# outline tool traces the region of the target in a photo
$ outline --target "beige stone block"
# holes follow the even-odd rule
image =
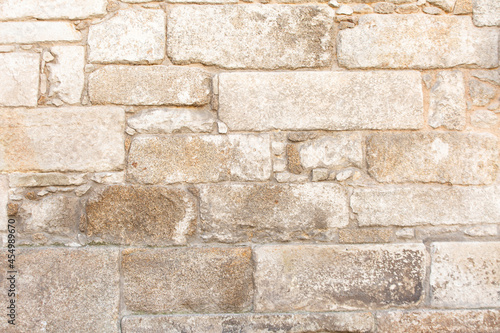
[[[363,163],[363,137],[358,133],[350,133],[348,134],[340,134],[322,137],[318,139],[312,140],[300,145],[298,149],[300,156],[300,163],[305,168],[332,167],[344,167],[354,165],[360,167]]]
[[[437,79],[430,92],[429,121],[429,125],[435,128],[442,126],[448,129],[452,129],[461,130],[465,128],[466,116],[465,84],[463,74],[459,71],[442,71],[437,74]]]
[[[473,20],[475,25],[480,26],[500,26],[500,2],[493,0],[472,0],[472,4]]]
[[[40,54],[30,53],[12,52],[14,53],[0,53],[0,82],[2,82],[2,89],[0,89],[0,106],[36,106],[38,98],[39,79],[40,67]]]
[[[64,102],[70,104],[79,104],[83,91],[85,79],[84,73],[85,59],[85,46],[55,46],[51,48],[51,52],[55,57],[55,61],[47,64],[47,67],[49,71],[49,77],[50,87],[49,96],[55,96]]]
[[[81,33],[77,31],[72,23],[68,22],[46,21],[24,21],[22,22],[0,22],[0,44],[4,44],[15,43],[24,44],[41,42],[60,41],[77,41],[81,40]]]
[[[86,183],[85,174],[52,173],[51,173],[12,173],[8,175],[9,181],[11,187],[31,187],[54,186],[60,186],[81,185]]]
[[[0,20],[8,20],[24,18],[49,19],[83,19],[98,16],[103,16],[106,12],[107,0],[87,0],[83,1],[63,0],[3,0],[0,4]]]

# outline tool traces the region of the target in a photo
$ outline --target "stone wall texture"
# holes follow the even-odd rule
[[[0,309],[0,332],[118,333],[500,333],[500,0],[0,0]]]

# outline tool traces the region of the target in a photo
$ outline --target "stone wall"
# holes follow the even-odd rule
[[[169,0],[165,1],[133,0],[0,0],[0,132],[1,332],[248,332],[381,332],[500,332],[500,193],[499,160],[500,77],[499,62],[500,0],[389,0],[375,3],[370,0],[260,0]],[[12,299],[15,304],[15,326],[8,323]],[[14,273],[15,297],[8,295]],[[14,271],[6,259],[15,252]]]

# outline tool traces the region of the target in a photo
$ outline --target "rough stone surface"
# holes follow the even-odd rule
[[[123,275],[123,297],[128,310],[136,312],[160,313],[177,312],[238,312],[247,311],[251,308],[253,293],[251,251],[249,247],[231,248],[212,248],[157,249],[128,249],[123,251],[122,265]]]
[[[473,17],[474,23],[478,26],[500,26],[500,2],[495,0],[473,0]]]
[[[453,9],[455,5],[456,0],[427,0],[427,2],[440,8],[447,12],[451,12]]]
[[[81,185],[86,182],[85,178],[85,174],[52,173],[10,173],[9,176],[9,182],[11,187],[30,187],[53,186],[58,186]]]
[[[488,104],[491,99],[495,96],[495,90],[493,87],[486,83],[473,79],[469,81],[469,93],[472,100],[473,105],[480,106],[484,106]]]
[[[93,332],[114,333],[118,331],[119,305],[120,298],[119,289],[119,263],[118,250],[102,248],[70,249],[66,248],[24,249],[17,249],[16,261],[19,271],[16,282],[17,290],[17,309],[16,332],[73,332],[78,333]],[[12,332],[6,320],[1,320],[0,328],[4,332]],[[1,285],[3,290],[7,290],[7,278],[2,271]],[[2,297],[2,307],[7,307],[7,297]]]
[[[16,172],[51,171],[101,171],[121,169],[124,165],[124,111],[118,107],[73,107],[69,108],[15,109],[0,109],[0,171]]]
[[[164,10],[144,9],[137,8],[133,9],[122,10],[110,19],[101,23],[90,26],[88,39],[89,51],[89,61],[101,63],[120,62],[155,62],[160,61],[165,57],[166,19]]]
[[[396,7],[396,13],[403,14],[408,14],[419,13],[420,11],[419,7],[415,4],[404,4]]]
[[[294,174],[298,174],[303,173],[304,169],[300,163],[300,156],[296,145],[290,144],[289,143],[286,147],[287,166],[289,171]]]
[[[406,185],[404,186],[380,186],[355,189],[351,199],[351,207],[356,214],[360,226],[386,225],[409,226],[415,225],[464,224],[497,223],[500,219],[500,186],[478,187],[458,187],[426,185],[422,186],[416,185]]]
[[[101,173],[95,173],[91,178],[94,182],[102,184],[121,184],[125,182],[125,172],[105,172]]]
[[[106,11],[107,0],[87,0],[83,1],[61,0],[3,0],[0,4],[0,20],[9,20],[23,18],[50,19],[84,19],[90,17],[105,15]]]
[[[439,8],[431,6],[425,6],[427,7],[423,7],[422,11],[426,14],[433,15],[441,15],[445,14],[443,10]]]
[[[479,29],[472,24],[470,17],[450,16],[444,16],[434,17],[422,14],[404,15],[376,15],[372,14],[360,17],[358,25],[354,28],[340,31],[337,48],[339,64],[349,68],[370,68],[374,67],[383,68],[443,68],[461,65],[470,65],[489,68],[498,66],[499,47],[498,42],[498,31],[494,29]]]
[[[263,73],[242,72],[238,73],[222,73],[219,77],[219,116],[231,130],[255,130],[260,131],[276,129],[303,130],[325,129],[330,130],[363,129],[417,129],[423,126],[423,102],[420,73],[412,71],[378,71],[376,72],[309,72]]]
[[[225,180],[268,180],[271,173],[271,156],[269,135],[255,135],[235,134],[226,136],[216,135],[209,135],[191,136],[179,135],[160,137],[136,137],[132,142],[129,154],[127,171],[129,176],[136,181],[145,184],[162,184],[182,182],[213,182]]]
[[[381,182],[431,182],[461,184],[487,184],[493,182],[497,170],[498,148],[498,141],[496,137],[487,133],[385,133],[369,136],[367,142],[367,160],[369,173]]]
[[[139,133],[159,134],[185,132],[211,132],[214,126],[216,119],[210,111],[203,110],[183,109],[179,109],[158,109],[146,110],[128,119],[128,125]]]
[[[433,243],[431,247],[431,272],[430,276],[431,292],[431,302],[434,307],[444,307],[459,308],[500,307],[498,288],[500,284],[500,242],[485,242],[481,243],[471,242],[450,242],[448,243]]]
[[[436,82],[430,92],[429,121],[429,125],[435,128],[442,126],[448,129],[452,129],[461,130],[465,128],[466,116],[465,84],[463,74],[459,71],[442,71],[437,74]]]
[[[0,82],[2,82],[2,89],[0,89],[0,106],[36,106],[38,97],[40,57],[39,54],[29,53],[14,52],[12,53],[4,53],[0,54]]]
[[[498,229],[497,225],[491,224],[493,225],[479,225],[470,227],[464,230],[464,234],[465,234],[472,237],[477,237],[494,236],[498,235]]]
[[[225,315],[206,315],[184,316],[180,315],[162,316],[126,316],[122,321],[122,333],[142,333],[157,332],[190,333],[200,332],[211,333],[229,332],[252,333],[281,332],[295,333],[312,332],[347,332],[354,333],[371,332],[373,328],[373,317],[370,313],[350,312],[338,312],[334,313],[306,314],[247,314]]]
[[[201,237],[206,240],[232,243],[252,241],[260,242],[269,241],[287,241],[301,239],[316,239],[325,240],[334,238],[334,229],[346,226],[348,222],[349,213],[347,205],[347,192],[337,184],[317,183],[305,184],[260,184],[204,185],[200,187]]]
[[[327,136],[316,139],[300,145],[299,151],[300,157],[300,161],[303,167],[307,168],[330,167],[344,167],[353,165],[357,166],[361,166],[363,162],[363,149],[362,136],[357,133],[352,134],[340,134],[332,136]]]
[[[51,53],[56,57],[55,62],[50,62],[47,66],[49,70],[49,77],[50,87],[49,96],[55,96],[66,103],[71,104],[81,103],[80,102],[81,97],[84,86],[85,47],[81,46],[55,46],[51,48]]]
[[[198,63],[220,66],[224,68],[261,68],[265,69],[315,67],[327,66],[331,63],[333,51],[332,29],[333,25],[333,11],[327,7],[319,6],[257,5],[232,6],[176,6],[170,11],[167,30],[167,53],[175,64]]]
[[[492,84],[495,84],[500,86],[500,69],[495,69],[497,70],[477,70],[471,71],[472,76],[473,76],[481,80],[487,81],[488,82]]]
[[[471,122],[473,126],[480,128],[495,128],[498,122],[498,118],[495,112],[490,111],[486,110],[476,110],[471,116]]]
[[[196,203],[194,197],[185,190],[156,187],[132,186],[117,186],[108,187],[94,194],[87,203],[86,207],[87,219],[85,224],[81,226],[89,238],[96,242],[131,245],[155,245],[186,244],[186,237],[194,232],[197,217],[196,210]]]
[[[415,311],[405,312],[401,311],[381,312],[377,315],[378,333],[405,333],[409,332],[416,333],[447,332],[460,333],[478,332],[485,333],[497,333],[500,326],[500,310],[454,310],[452,311]]]
[[[394,13],[395,9],[395,5],[391,3],[385,2],[378,2],[380,3],[375,3],[373,6],[374,12],[380,14],[390,14]]]
[[[0,231],[6,231],[7,229],[8,218],[7,207],[9,200],[9,181],[7,175],[0,175]]]
[[[97,70],[89,75],[89,90],[90,100],[94,103],[101,104],[150,105],[203,105],[209,103],[210,83],[210,77],[208,73],[198,68],[188,68],[165,66],[134,66],[110,65]]]
[[[256,271],[254,276],[256,288],[255,308],[257,312],[280,311],[326,311],[342,309],[406,306],[418,304],[423,296],[423,284],[425,273],[425,248],[423,244],[394,244],[390,245],[345,245],[317,246],[313,245],[293,246],[259,246],[255,251]]]
[[[53,41],[77,41],[81,39],[81,34],[74,28],[73,24],[66,22],[55,22],[33,21],[29,21],[27,22],[0,22],[0,44],[17,43],[23,44],[30,43]],[[0,8],[2,5],[0,2]]]
[[[350,244],[361,243],[386,243],[390,242],[393,236],[393,231],[389,229],[340,229],[338,237],[340,243]]]

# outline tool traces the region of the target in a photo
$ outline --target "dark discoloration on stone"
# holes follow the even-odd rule
[[[300,162],[300,156],[297,148],[296,145],[292,144],[287,144],[286,149],[288,168],[291,173],[298,174],[303,173],[304,169]]]
[[[393,230],[389,229],[361,229],[343,229],[339,230],[339,242],[342,243],[352,244],[353,243],[385,243],[390,242],[393,237]]]
[[[314,132],[292,132],[288,134],[288,140],[292,141],[293,142],[298,142],[315,139],[316,138],[318,137],[318,134]]]
[[[14,216],[18,214],[19,206],[19,204],[15,203],[8,203],[7,208],[7,215],[10,216]]]
[[[122,267],[124,276],[124,301],[129,311],[155,313],[186,312],[237,312],[248,311],[251,307],[253,291],[251,253],[250,248],[189,248],[185,249],[166,249],[144,250],[129,249],[123,251]]]

